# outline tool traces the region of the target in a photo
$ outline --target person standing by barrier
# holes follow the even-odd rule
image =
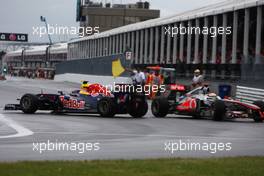
[[[137,85],[136,76],[138,74],[137,70],[133,70],[132,72],[131,70],[131,77],[132,83],[133,85]]]
[[[195,88],[203,85],[203,80],[204,82],[203,76],[200,71],[201,70],[197,69],[194,71],[194,76],[192,82],[192,88],[194,89]]]
[[[142,86],[144,86],[146,82],[146,77],[144,72],[141,68],[139,71],[138,69],[138,84]]]
[[[153,80],[155,75],[154,72],[152,72],[148,74],[147,77],[146,81],[146,85],[152,85],[153,84]]]
[[[147,76],[146,81],[146,86],[148,86],[150,90],[150,92],[148,96],[149,99],[151,99],[153,93],[152,88],[153,84],[153,80],[155,76],[154,72],[151,71]]]
[[[133,70],[132,73],[131,78],[134,86],[135,85],[139,85],[144,86],[146,82],[146,80],[145,73],[143,71],[137,70]]]
[[[156,71],[154,76],[153,77],[152,84],[152,88],[154,86],[159,87],[163,84],[163,80],[164,80],[162,75],[157,71]],[[152,91],[150,97],[150,99],[153,99],[156,95],[158,92],[154,92]],[[155,89],[151,89],[153,90]]]

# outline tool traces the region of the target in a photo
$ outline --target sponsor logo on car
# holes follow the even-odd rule
[[[67,98],[64,96],[60,96],[60,100],[65,108],[74,109],[84,109],[85,107],[85,101],[80,100],[82,101],[75,99]]]

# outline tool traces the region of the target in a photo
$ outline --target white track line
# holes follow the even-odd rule
[[[6,117],[2,114],[0,114],[0,122],[2,122],[12,128],[16,130],[17,132],[17,133],[13,135],[1,136],[0,135],[0,139],[11,138],[21,137],[33,135],[34,133],[30,130],[20,125],[16,122],[10,119],[4,118]]]
[[[182,139],[214,139],[233,140],[255,140],[259,140],[263,141],[264,138],[259,138],[241,137],[237,137],[219,136],[181,136],[170,134],[145,134],[147,135],[135,134],[117,133],[106,133],[88,132],[54,132],[48,131],[50,132],[36,132],[36,134],[47,134],[66,135],[86,135],[105,136],[114,136],[133,137],[160,137],[169,138]]]

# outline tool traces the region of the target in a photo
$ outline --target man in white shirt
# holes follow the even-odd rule
[[[138,74],[137,70],[133,70],[131,73],[131,77],[133,85],[136,85],[137,83],[137,79],[136,79]]]
[[[144,85],[146,80],[145,73],[142,71],[134,71],[135,76],[134,74],[135,83],[138,85]]]
[[[200,70],[198,69],[194,71],[194,76],[192,82],[193,89],[194,88],[201,86],[202,86],[203,82],[203,76],[201,74]]]

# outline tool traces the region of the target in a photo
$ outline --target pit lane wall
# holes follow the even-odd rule
[[[80,82],[86,80],[84,81],[89,81],[89,83],[96,83],[104,85],[114,85],[114,83],[125,83],[130,84],[132,83],[129,77],[121,77],[115,78],[111,76],[102,76],[90,75],[82,74],[64,73],[66,74],[62,74],[56,75],[54,80],[57,81],[61,82],[65,82],[80,83]]]
[[[105,85],[112,85],[115,83],[131,83],[131,79],[129,78],[129,74],[128,72],[124,72],[120,77],[116,78],[115,79],[112,75],[112,62],[118,59],[120,59],[121,62],[123,67],[128,68],[130,63],[130,62],[126,60],[124,54],[119,54],[121,55],[116,55],[104,57],[100,57],[91,59],[81,59],[71,60],[60,63],[56,65],[56,74],[54,80],[57,81],[67,81],[77,83],[79,83],[84,80],[88,81],[91,83],[97,83]]]

